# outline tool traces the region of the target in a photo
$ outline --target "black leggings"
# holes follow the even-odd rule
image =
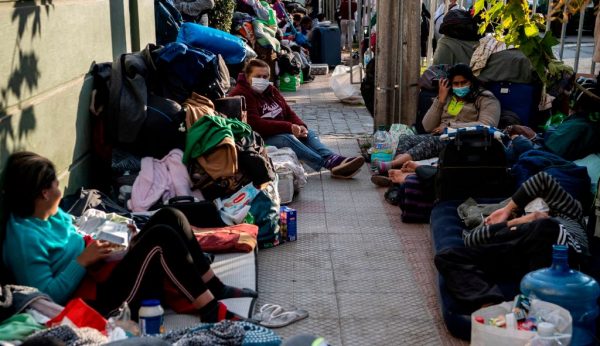
[[[210,269],[210,265],[206,259],[192,231],[189,223],[183,213],[173,208],[163,208],[153,215],[137,236],[133,240],[127,253],[114,269],[107,280],[97,285],[96,301],[90,303],[101,313],[106,315],[118,308],[126,300],[135,314],[142,299],[160,299],[164,297],[163,293],[164,279],[168,280],[191,302],[208,289],[201,277]]]

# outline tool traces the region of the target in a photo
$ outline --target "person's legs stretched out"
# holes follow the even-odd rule
[[[126,255],[111,273],[107,280],[97,285],[97,298],[91,303],[97,310],[106,315],[126,301],[135,309],[143,299],[164,297],[163,289],[164,281],[168,280],[197,310],[203,322],[214,322],[225,319],[240,319],[242,318],[228,311],[225,305],[217,301],[225,298],[257,295],[255,291],[226,286],[215,275],[203,254],[198,243],[190,238],[191,229],[182,213],[173,209],[167,208],[158,212],[133,240]]]
[[[332,177],[341,178],[350,178],[359,172],[364,163],[364,158],[360,157],[345,157],[334,153],[322,143],[314,131],[309,130],[306,138],[300,139],[290,134],[281,134],[269,137],[265,141],[266,144],[275,146],[279,148],[284,147],[289,147],[295,152],[299,159],[316,171],[320,171],[321,168],[325,168],[331,171]]]

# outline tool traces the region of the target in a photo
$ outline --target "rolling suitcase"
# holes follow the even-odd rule
[[[537,112],[537,108],[539,101],[539,91],[534,84],[503,82],[490,82],[486,84],[486,88],[493,93],[500,103],[502,111],[511,111],[518,115],[522,125],[530,126],[530,118]]]
[[[340,30],[337,26],[321,27],[313,28],[311,43],[310,57],[312,62],[316,64],[326,64],[330,66],[338,66],[341,62],[341,43]]]
[[[487,129],[481,130],[458,132],[456,138],[448,143],[439,156],[438,170],[435,183],[436,187],[435,191],[438,200],[446,200],[487,197],[492,198],[510,196],[514,190],[514,182],[508,171],[507,162],[504,146],[490,134]]]

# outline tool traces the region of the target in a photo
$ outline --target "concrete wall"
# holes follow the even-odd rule
[[[155,41],[153,0],[36,0],[38,1],[0,1],[0,173],[9,154],[21,150],[34,151],[51,159],[56,165],[60,175],[61,184],[69,192],[87,183],[90,157],[90,115],[88,111],[92,81],[88,71],[93,62],[111,61],[123,53],[138,50]]]

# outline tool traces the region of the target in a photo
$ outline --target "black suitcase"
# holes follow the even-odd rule
[[[213,101],[216,111],[225,115],[229,118],[233,118],[247,123],[247,110],[246,101],[244,96],[232,96],[218,99]]]
[[[165,207],[171,207],[181,211],[187,218],[191,226],[202,228],[223,227],[227,225],[221,219],[220,214],[215,205],[212,201],[202,201],[196,202],[192,196],[181,196],[172,198],[165,204],[157,204],[150,209],[159,209]]]
[[[336,26],[325,27],[321,26],[313,29],[311,43],[310,56],[312,63],[319,64],[327,64],[330,66],[338,66],[341,62],[341,44],[340,29]]]
[[[508,169],[504,146],[490,134],[487,129],[480,130],[459,132],[454,140],[449,142],[439,157],[439,166],[436,178],[436,196],[438,200],[447,200],[485,197],[490,198],[510,196],[514,191],[514,184]]]

